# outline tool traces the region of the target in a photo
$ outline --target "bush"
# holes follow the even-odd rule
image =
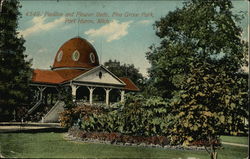
[[[100,107],[95,107],[87,105],[83,105],[83,106],[74,107],[74,108],[66,110],[60,114],[59,120],[61,124],[61,126],[68,128],[73,126],[74,124],[78,124],[78,119],[83,120],[85,120],[90,119],[93,114],[99,114],[104,111],[104,109]]]
[[[149,136],[163,135],[167,135],[167,131],[166,127],[168,122],[167,122],[169,107],[168,108],[168,103],[161,98],[159,97],[152,97],[146,100],[143,96],[139,95],[136,96],[132,95],[128,95],[126,99],[125,105],[123,110],[122,113],[124,120],[125,125],[124,126],[124,133],[132,135]]]
[[[108,108],[88,106],[87,105],[79,107],[64,111],[61,115],[60,120],[62,126],[66,127],[70,127],[77,123],[78,118],[81,122],[78,123],[81,129],[85,130],[87,132],[111,132],[119,133],[132,136],[165,136],[169,133],[166,128],[168,123],[168,104],[162,98],[158,97],[152,97],[148,99],[143,98],[143,96],[139,95],[128,94],[124,106],[120,108]]]

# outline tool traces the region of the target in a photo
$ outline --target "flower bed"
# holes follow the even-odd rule
[[[124,145],[140,145],[156,147],[164,147],[178,149],[203,149],[202,146],[210,146],[212,142],[214,146],[220,145],[220,141],[199,141],[195,135],[189,136],[181,136],[177,130],[175,133],[169,133],[172,128],[172,118],[169,116],[167,103],[158,98],[150,99],[144,101],[142,97],[137,97],[135,102],[126,102],[123,107],[118,109],[97,107],[86,105],[76,107],[65,111],[61,113],[60,120],[62,126],[69,128],[69,136],[78,140],[90,142],[105,143]]]
[[[113,144],[117,143],[115,144],[121,143],[127,145],[135,144],[138,145],[149,145],[154,146],[152,145],[164,147],[165,145],[169,145],[170,143],[168,138],[164,136],[154,136],[150,137],[134,136],[124,135],[120,133],[111,132],[113,133],[105,132],[88,132],[81,130],[76,127],[73,127],[69,129],[68,133],[72,136],[82,140],[92,139],[96,140],[103,141]]]
[[[136,136],[123,135],[119,133],[98,132],[88,132],[81,130],[77,127],[73,127],[69,129],[68,133],[65,137],[70,140],[81,142],[109,144],[125,146],[134,146],[143,147],[162,148],[166,149],[185,150],[204,150],[206,149],[202,146],[198,145],[185,146],[181,145],[172,145],[171,146],[170,141],[167,137],[161,136],[146,137]]]

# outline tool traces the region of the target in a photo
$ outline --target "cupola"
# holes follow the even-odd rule
[[[99,61],[98,56],[94,47],[87,40],[80,37],[76,37],[69,40],[62,45],[57,52],[56,57],[55,55],[54,63],[52,68],[53,70],[60,69],[85,69],[92,68],[99,65]]]

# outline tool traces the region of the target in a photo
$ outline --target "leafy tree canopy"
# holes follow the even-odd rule
[[[242,29],[236,24],[241,20],[241,16],[233,14],[231,10],[233,8],[231,0],[218,1],[214,0],[207,1],[201,0],[191,0],[184,3],[183,8],[174,10],[154,24],[156,35],[163,40],[157,48],[155,45],[151,46],[151,51],[147,53],[147,58],[152,65],[149,71],[150,77],[151,85],[156,88],[158,94],[171,101],[171,109],[168,127],[172,137],[172,142],[188,144],[193,141],[202,140],[208,141],[212,145],[209,153],[212,158],[217,158],[213,141],[217,140],[219,136],[225,133],[230,133],[235,135],[244,130],[244,126],[242,118],[248,116],[247,101],[247,80],[240,70],[246,63],[247,47],[246,43],[242,39]]]
[[[187,76],[190,72],[190,68],[189,64],[198,62],[199,61],[207,61],[208,63],[212,63],[221,68],[228,73],[236,73],[246,62],[245,58],[247,52],[246,45],[241,38],[242,29],[237,24],[241,17],[233,14],[231,10],[233,7],[230,0],[222,1],[210,0],[212,1],[192,0],[188,2],[185,2],[184,7],[171,12],[166,16],[157,21],[154,26],[156,31],[156,35],[162,39],[161,43],[159,47],[151,46],[151,51],[147,53],[147,58],[152,66],[149,71],[151,79],[153,85],[158,88],[160,94],[164,97],[171,98],[174,91],[182,89],[183,82],[185,81]]]
[[[20,16],[20,12],[17,9],[21,6],[17,0],[12,0],[10,1],[4,1],[2,5],[2,10],[0,14],[0,77],[1,75],[0,82],[0,113],[3,118],[15,109],[15,107],[24,102],[27,101],[28,94],[29,88],[28,90],[28,85],[31,75],[31,71],[30,67],[31,65],[30,61],[26,61],[25,58],[28,56],[24,54],[25,48],[23,45],[25,41],[24,39],[19,37],[17,30],[18,24],[18,20]]]

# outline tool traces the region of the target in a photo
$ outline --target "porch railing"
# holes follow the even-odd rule
[[[28,114],[30,114],[39,107],[42,103],[42,99],[40,99],[32,108],[28,110]]]

